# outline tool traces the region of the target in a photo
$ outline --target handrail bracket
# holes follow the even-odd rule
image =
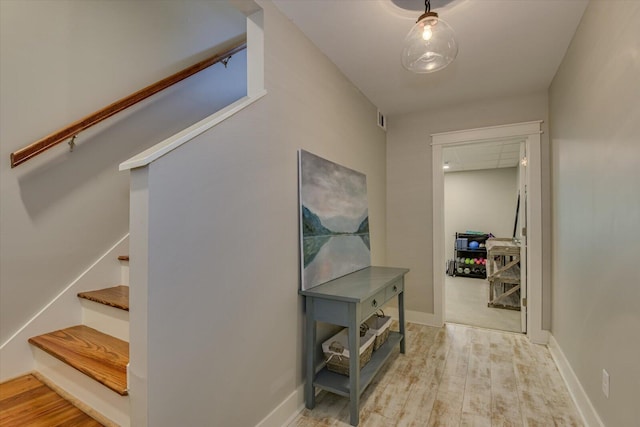
[[[75,141],[77,137],[77,133],[76,135],[72,135],[74,136],[68,141],[69,148],[70,147],[69,151],[72,152],[73,152],[74,149],[76,144]]]

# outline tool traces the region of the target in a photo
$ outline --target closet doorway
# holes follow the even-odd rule
[[[526,215],[526,251],[522,255],[521,263],[523,267],[522,275],[526,278],[521,289],[521,330],[526,333],[533,342],[545,343],[549,335],[542,328],[542,224],[541,195],[541,150],[540,143],[541,121],[521,123],[442,133],[432,135],[433,225],[433,260],[434,310],[435,320],[440,323],[445,323],[446,301],[445,283],[446,279],[447,261],[454,255],[447,253],[446,242],[449,236],[445,236],[444,161],[444,149],[450,147],[480,144],[490,142],[521,142],[526,150],[527,173],[522,182],[526,187],[526,203],[522,203],[520,209],[520,222]]]
[[[487,263],[492,261],[487,252],[487,239],[498,238],[502,244],[513,238],[522,248],[520,210],[526,204],[526,186],[521,184],[521,178],[526,172],[526,159],[525,144],[522,138],[446,146],[443,150],[444,194],[444,216],[445,252],[447,256],[447,274],[445,278],[445,321],[455,323],[513,332],[524,332],[521,316],[521,293],[526,277],[520,273],[523,262],[517,262],[503,272],[510,278],[501,280],[488,280],[487,275],[492,269]],[[509,262],[516,257],[510,256]]]

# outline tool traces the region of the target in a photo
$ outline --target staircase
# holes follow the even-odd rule
[[[91,409],[92,414],[100,414],[96,417],[102,424],[118,426],[129,426],[129,405],[127,375],[127,367],[129,360],[129,317],[128,256],[119,257],[121,268],[122,285],[86,292],[82,292],[77,295],[82,309],[82,324],[72,326],[30,338],[28,342],[32,345],[36,363],[36,371],[50,383],[77,402],[81,408],[85,407]]]

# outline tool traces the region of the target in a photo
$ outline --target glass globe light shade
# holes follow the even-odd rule
[[[407,70],[418,73],[428,73],[437,71],[444,68],[448,65],[456,58],[458,51],[458,45],[455,39],[455,34],[452,28],[434,12],[427,12],[419,18],[417,23],[412,28],[406,37],[403,44],[402,59],[402,64]]]

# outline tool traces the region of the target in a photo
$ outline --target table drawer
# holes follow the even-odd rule
[[[377,310],[383,306],[386,301],[386,293],[385,295],[386,290],[384,289],[373,296],[363,302],[361,308],[361,313],[362,319],[366,319],[373,314]]]
[[[398,280],[386,288],[386,298],[385,300],[387,301],[395,297],[399,293],[403,291],[403,282],[402,280]]]

